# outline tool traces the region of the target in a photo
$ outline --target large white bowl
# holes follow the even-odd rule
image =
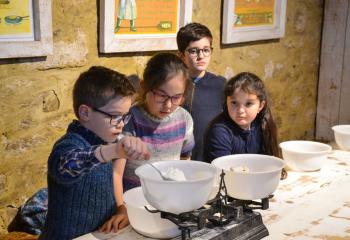
[[[327,155],[332,149],[330,145],[312,141],[308,141],[296,140],[294,141],[288,141],[280,143],[279,147],[280,146],[282,150],[283,159],[285,160],[287,165],[289,169],[296,171],[315,171],[319,170],[323,166],[327,159]]]
[[[267,197],[274,192],[278,185],[280,180],[282,168],[284,167],[284,162],[280,159],[276,157],[257,154],[236,154],[234,155],[230,155],[217,158],[212,161],[212,164],[220,169],[224,170],[225,174],[224,178],[228,195],[234,198],[245,200],[261,199]],[[247,167],[250,172],[240,172],[229,170],[233,167]]]
[[[152,208],[144,197],[141,187],[137,187],[127,191],[123,195],[123,199],[127,208],[128,217],[131,225],[137,232],[148,237],[157,238],[172,238],[177,236],[181,234],[181,232],[177,226],[169,220],[160,218],[160,213],[150,213],[143,207],[146,206],[150,209],[155,209]]]
[[[350,151],[350,125],[336,125],[338,126],[333,126],[332,128],[334,132],[335,140],[338,146],[343,150]]]
[[[186,181],[166,181],[162,180],[158,173],[149,165],[145,164],[139,167],[135,171],[136,175],[140,178],[142,189],[145,197],[150,204],[157,209],[163,211],[177,214],[185,212],[192,211],[201,207],[206,203],[212,190],[213,183],[215,174],[216,174],[217,170],[213,165],[207,163],[187,160],[173,160],[171,161],[162,161],[153,163],[157,168],[163,172],[168,172],[170,168],[175,168],[181,170],[184,174],[186,178]]]

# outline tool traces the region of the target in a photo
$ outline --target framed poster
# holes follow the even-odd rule
[[[224,0],[222,39],[223,44],[239,43],[244,42],[262,40],[280,38],[284,36],[285,30],[286,6],[286,0]]]
[[[9,41],[34,41],[33,11],[33,5],[31,0],[14,1],[8,0],[0,1],[0,42]]]
[[[178,29],[192,20],[192,0],[100,0],[100,52],[106,53],[117,52],[159,51],[166,50],[173,50],[177,49],[176,36]]]
[[[24,57],[43,56],[52,54],[52,36],[51,13],[51,0],[0,0],[0,58],[11,58]]]

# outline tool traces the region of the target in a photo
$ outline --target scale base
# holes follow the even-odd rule
[[[263,223],[262,218],[260,214],[256,212],[249,213],[245,213],[239,221],[239,222],[234,221],[224,226],[220,227],[214,226],[210,223],[202,229],[195,231],[191,231],[190,237],[186,236],[188,240],[250,240],[258,240],[269,235],[268,231],[266,227]],[[173,240],[179,240],[183,239],[181,235],[178,237]]]

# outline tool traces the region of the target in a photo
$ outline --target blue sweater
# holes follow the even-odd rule
[[[250,153],[253,154],[263,154],[263,141],[262,132],[260,126],[254,121],[251,125],[250,130],[244,130],[237,125],[229,116],[225,111],[213,120],[205,135],[204,152],[204,160],[209,163],[216,158],[223,156],[234,154]]]
[[[224,88],[226,81],[226,79],[220,76],[215,75],[207,71],[204,76],[199,79],[195,79],[193,84],[191,88],[191,94],[189,98],[185,102],[184,108],[190,112],[192,116],[194,124],[194,135],[195,145],[192,151],[192,159],[194,160],[203,161],[203,137],[208,125],[212,119],[222,112],[222,109],[224,101]]]
[[[98,229],[102,225],[115,213],[117,208],[114,196],[112,167],[112,163],[102,164],[96,164],[97,160],[93,153],[93,149],[105,142],[92,132],[85,128],[76,121],[69,125],[69,126],[66,134],[59,140],[55,144],[48,161],[48,211],[45,226],[42,234],[39,239],[56,240],[68,240]],[[63,174],[60,170],[63,159],[68,153],[73,151],[79,152],[78,156],[84,156],[83,161],[92,166],[88,172],[84,166],[84,171],[75,175]],[[85,152],[89,154],[80,154]]]

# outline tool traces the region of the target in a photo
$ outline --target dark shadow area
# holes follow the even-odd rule
[[[0,59],[0,65],[11,64],[28,63],[33,63],[46,61],[47,57],[45,56],[41,56],[43,57],[32,57],[16,58],[12,58]]]
[[[259,45],[267,44],[276,43],[280,42],[280,39],[271,39],[267,40],[263,40],[253,41],[238,43],[226,44],[222,44],[221,40],[220,43],[220,48],[222,49],[233,48],[246,47],[250,46]],[[221,39],[221,36],[220,37]]]
[[[10,223],[7,228],[8,232],[12,232],[17,231],[22,232],[23,227],[23,223],[22,225],[20,218],[20,213],[19,208],[15,217]]]

